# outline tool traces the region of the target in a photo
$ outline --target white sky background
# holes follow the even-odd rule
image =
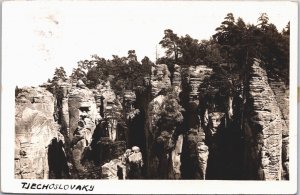
[[[256,23],[260,13],[267,13],[271,23],[274,23],[280,32],[292,18],[289,11],[292,5],[288,2],[214,2],[189,1],[185,2],[179,1],[133,1],[129,2],[117,1],[80,1],[50,2],[31,2],[4,2],[3,7],[2,40],[3,38],[2,69],[3,79],[9,79],[11,84],[21,86],[35,86],[41,84],[53,76],[55,67],[63,66],[69,75],[79,60],[89,59],[92,54],[97,54],[101,57],[110,58],[113,54],[126,57],[128,50],[135,49],[139,61],[146,55],[155,62],[156,47],[164,35],[164,30],[170,28],[181,37],[188,33],[191,37],[201,40],[207,39],[215,33],[215,28],[220,25],[227,13],[232,12],[237,20],[238,16],[244,19],[245,23]]]

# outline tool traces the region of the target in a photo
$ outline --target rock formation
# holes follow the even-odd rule
[[[289,128],[289,88],[284,82],[277,78],[278,79],[273,79],[269,77],[269,82],[270,86],[273,91],[277,102],[281,112],[282,118],[283,119],[285,123],[283,123],[282,142],[282,167],[283,165],[282,174],[282,179],[289,179]]]
[[[33,178],[40,179],[44,179],[49,178],[49,176],[54,170],[49,170],[48,160],[52,157],[48,155],[48,148],[51,143],[64,143],[64,138],[60,132],[59,125],[53,120],[54,106],[54,99],[51,93],[44,88],[39,87],[37,88],[23,88],[16,98],[15,125],[15,131],[16,135],[15,144],[15,174],[16,178],[29,179]],[[56,172],[62,172],[65,170],[57,168]],[[63,148],[58,147],[58,151],[63,152]],[[64,175],[69,175],[66,171]],[[63,173],[55,173],[60,175]],[[65,161],[60,163],[66,163]]]
[[[171,86],[171,82],[169,77],[170,75],[167,65],[163,64],[159,64],[152,67],[151,81],[152,91],[152,96],[155,97],[160,94],[159,93],[159,92],[163,92],[166,89]]]
[[[253,64],[250,68],[249,79],[249,90],[247,96],[247,102],[245,107],[247,115],[244,119],[244,128],[246,140],[246,166],[249,174],[249,178],[253,178],[263,180],[281,180],[282,158],[282,141],[284,129],[286,127],[282,119],[281,112],[275,98],[274,93],[269,85],[266,71],[262,68],[259,60],[255,60]]]
[[[149,76],[145,77],[142,86],[129,90],[115,91],[108,81],[104,81],[92,89],[88,88],[83,81],[60,81],[34,88],[21,88],[16,98],[15,130],[16,134],[15,161],[15,178],[43,178],[108,179],[227,179],[235,180],[240,179],[278,180],[289,179],[289,132],[288,89],[283,82],[268,76],[261,62],[256,59],[244,76],[229,73],[221,67],[210,68],[204,65],[183,66],[173,65],[171,73],[166,64],[153,65]]]

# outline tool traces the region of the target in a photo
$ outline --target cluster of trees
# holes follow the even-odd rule
[[[69,79],[73,82],[77,82],[80,78],[89,88],[93,88],[97,85],[105,81],[109,80],[113,89],[114,89],[119,96],[125,90],[134,90],[143,85],[144,79],[145,77],[149,77],[151,73],[151,68],[154,63],[146,56],[139,62],[136,55],[135,50],[128,50],[128,57],[120,57],[114,54],[112,59],[107,59],[100,57],[97,55],[92,55],[91,60],[87,60],[79,61],[76,68],[74,68],[71,75]],[[48,82],[55,82],[61,79],[61,80],[65,81],[67,77],[63,68],[61,67],[55,70],[54,77]]]
[[[280,32],[277,29],[275,25],[269,22],[268,14],[262,13],[259,17],[256,24],[246,24],[241,17],[236,19],[232,13],[228,13],[219,27],[216,28],[216,33],[212,36],[210,40],[205,40],[199,41],[187,35],[180,37],[170,29],[164,30],[164,36],[160,43],[165,50],[166,55],[158,60],[159,63],[166,63],[171,68],[172,64],[187,65],[193,65],[203,63],[210,66],[217,66],[223,63],[236,63],[238,69],[243,69],[248,62],[248,60],[255,57],[261,59],[267,66],[268,70],[275,71],[278,73],[285,73],[287,77],[289,64],[289,43],[290,23]]]
[[[207,40],[203,40],[199,42],[199,40],[193,38],[188,34],[180,37],[170,29],[166,29],[164,32],[164,36],[162,40],[158,43],[165,49],[166,56],[160,57],[162,58],[157,59],[157,63],[164,63],[169,65],[172,64],[187,65],[191,65],[202,64],[202,63],[211,65],[221,63],[222,59],[220,51],[220,47],[214,39]]]
[[[100,83],[104,80],[108,79],[111,83],[111,86],[115,89],[117,94],[121,93],[125,90],[134,90],[143,84],[145,77],[149,77],[151,73],[151,68],[153,64],[148,57],[145,56],[139,63],[136,55],[135,50],[128,50],[128,57],[120,57],[114,54],[112,60],[101,58],[96,55],[92,56],[92,60],[88,61],[80,62],[78,68],[82,70],[86,70],[86,76],[82,80],[86,80],[86,84],[90,87],[93,87]]]
[[[261,59],[265,63],[269,69],[278,68],[284,69],[288,68],[289,62],[289,36],[290,26],[288,22],[286,28],[279,32],[274,24],[269,23],[269,19],[266,13],[262,13],[258,19],[256,25],[252,24],[248,24],[246,25],[242,18],[235,19],[232,13],[228,13],[221,25],[216,29],[217,33],[213,35],[213,39],[221,46],[221,52],[226,62],[233,62],[237,63],[240,68],[243,64],[247,64],[248,60],[254,57]]]
[[[274,24],[270,23],[266,13],[261,14],[258,19],[256,24],[246,24],[241,17],[236,19],[232,13],[228,13],[219,27],[216,28],[216,33],[208,40],[198,40],[193,38],[189,35],[179,36],[170,29],[165,29],[163,38],[159,43],[165,50],[165,56],[157,59],[156,63],[159,64],[163,63],[168,65],[170,72],[174,72],[174,65],[177,64],[184,66],[203,64],[214,67],[219,67],[223,63],[232,63],[237,64],[236,70],[244,70],[249,60],[255,57],[260,59],[266,64],[267,70],[280,75],[288,81],[289,63],[289,44],[290,24],[288,24],[280,33]],[[139,62],[136,55],[135,50],[129,50],[127,57],[120,57],[114,54],[112,59],[106,59],[94,54],[91,60],[78,61],[78,67],[73,69],[70,79],[74,81],[81,79],[88,87],[92,88],[103,81],[109,80],[118,95],[127,89],[133,90],[142,85],[145,77],[149,77],[151,73],[151,66],[154,64],[146,56]],[[53,83],[61,79],[66,81],[67,77],[63,67],[56,69],[53,79],[48,81]]]

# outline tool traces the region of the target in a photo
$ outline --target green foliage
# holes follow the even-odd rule
[[[236,22],[232,14],[227,14],[220,26],[216,29],[217,33],[213,35],[214,40],[221,46],[222,55],[226,60],[226,62],[232,62],[237,63],[239,68],[244,69],[249,60],[253,58],[258,58],[265,62],[268,72],[279,72],[277,73],[287,72],[289,63],[289,22],[286,28],[280,34],[274,24],[270,23],[267,13],[262,13],[257,20],[257,25],[250,24],[246,25],[240,17]]]
[[[97,55],[92,55],[90,60],[86,60],[78,62],[78,68],[73,71],[71,78],[76,79],[80,79],[84,81],[89,88],[93,88],[97,85],[104,81],[109,80],[113,89],[114,89],[117,95],[121,95],[125,90],[134,90],[141,86],[143,86],[144,82],[144,77],[149,77],[151,73],[151,68],[153,64],[148,57],[144,57],[141,64],[137,59],[136,55],[135,50],[128,50],[128,57],[120,57],[116,55],[112,55],[112,59],[108,59],[102,58]]]
[[[205,64],[212,67],[220,66],[223,63],[238,64],[234,69],[245,71],[246,65],[251,58],[258,58],[265,62],[268,72],[274,71],[288,78],[289,60],[289,45],[290,23],[279,33],[275,25],[269,22],[269,18],[267,14],[263,13],[258,17],[257,24],[245,24],[242,18],[235,18],[232,13],[228,13],[225,17],[223,22],[216,28],[216,32],[211,39],[199,41],[187,34],[184,36],[178,36],[173,30],[169,29],[164,30],[164,35],[162,39],[159,43],[165,50],[166,55],[156,60],[156,64],[167,64],[169,70],[171,74],[170,76],[172,81],[175,63],[183,66],[187,66]],[[145,56],[140,63],[137,59],[136,51],[132,49],[128,51],[128,56],[124,57],[113,55],[111,59],[102,58],[97,55],[92,55],[90,60],[80,60],[76,69],[75,67],[70,77],[72,81],[82,80],[89,88],[93,88],[104,81],[109,80],[113,89],[115,90],[117,95],[121,95],[126,90],[134,90],[143,88],[146,80],[151,76],[151,67],[155,64]],[[55,72],[51,82],[56,83],[60,80],[67,81],[66,73],[63,67],[55,68]]]
[[[73,81],[78,81],[79,79],[82,80],[85,84],[87,80],[86,76],[86,73],[81,69],[83,68],[77,67],[79,68],[74,68],[70,77]]]
[[[262,13],[259,17],[257,21],[258,23],[258,25],[257,25],[262,31],[266,31],[268,26],[269,26],[269,18],[267,14],[266,13]]]
[[[171,74],[171,80],[172,78],[174,64],[178,64],[182,66],[190,66],[204,63],[209,66],[215,67],[220,65],[222,63],[235,64],[238,66],[229,66],[230,71],[234,71],[242,73],[246,70],[246,65],[254,58],[259,58],[265,63],[268,71],[270,73],[274,72],[276,75],[280,75],[283,79],[288,80],[289,64],[289,43],[290,23],[279,33],[275,25],[269,22],[269,18],[267,14],[263,13],[258,17],[257,24],[248,24],[246,25],[242,18],[238,17],[237,20],[232,13],[228,13],[225,17],[223,22],[216,29],[216,33],[212,35],[212,39],[199,41],[188,35],[183,36],[179,36],[170,29],[166,29],[164,32],[164,36],[159,43],[166,51],[166,55],[158,59],[156,63],[161,64],[167,64]]]
[[[193,65],[196,63],[198,63],[199,53],[200,55],[199,48],[198,40],[194,39],[188,35],[183,36],[185,37],[180,37],[179,41],[179,45],[180,51],[182,55],[180,60],[182,64],[188,64]]]
[[[200,50],[199,44],[197,39],[193,39],[190,35],[187,35],[179,37],[173,31],[169,29],[165,29],[164,34],[165,35],[163,38],[159,43],[162,47],[166,49],[166,57],[163,57],[157,60],[157,63],[162,63],[166,64],[170,67],[171,67],[175,64],[183,64],[181,65],[187,64],[191,65],[195,64],[199,62],[199,53],[200,55],[199,48]]]
[[[179,42],[180,40],[178,36],[170,29],[166,29],[164,32],[164,36],[162,40],[158,43],[162,45],[162,47],[166,49],[166,53],[167,57],[174,57],[175,62],[179,61],[178,60],[178,58],[181,53],[180,49],[179,48]]]
[[[200,46],[200,51],[201,49],[200,55],[200,59],[202,60],[198,60],[199,63],[203,63],[209,66],[215,66],[223,62],[223,58],[221,55],[221,49],[219,44],[217,43],[212,39],[208,40],[210,41],[205,40],[201,41]]]
[[[160,106],[158,103],[154,103],[154,105],[152,105],[152,109],[154,112],[156,120],[155,121],[156,125],[159,130],[158,132],[166,131],[171,132],[181,123],[183,122],[183,118],[182,111],[184,110],[180,104],[179,105],[178,100],[175,92],[173,88],[170,88],[166,89],[166,96]]]
[[[64,81],[68,80],[67,79],[66,73],[63,67],[58,67],[60,68],[56,68],[54,74],[52,81],[52,82],[56,82],[60,80]]]

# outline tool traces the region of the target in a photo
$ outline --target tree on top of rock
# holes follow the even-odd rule
[[[180,54],[179,41],[179,37],[170,29],[166,29],[164,32],[164,36],[162,40],[159,43],[162,47],[166,49],[166,54],[170,59],[173,55],[176,63],[177,63]]]
[[[183,37],[180,37],[179,41],[179,45],[180,51],[182,55],[181,59],[181,63],[190,65],[194,65],[198,63],[199,63],[199,47],[198,40],[196,39],[194,39],[189,35],[188,34]]]
[[[217,33],[213,35],[214,40],[221,45],[222,50],[225,55],[226,61],[229,62],[234,60],[234,54],[239,37],[238,28],[235,23],[235,19],[232,13],[228,13],[224,20],[219,27],[216,28]]]
[[[77,68],[73,68],[72,74],[71,74],[70,78],[74,81],[78,81],[79,79],[83,81],[85,84],[87,79],[86,77],[86,73],[79,67]]]
[[[56,68],[54,74],[54,78],[53,76],[52,82],[56,81],[56,82],[60,80],[64,81],[68,80],[67,79],[66,73],[63,67],[58,67],[60,68]]]
[[[181,112],[184,110],[180,104],[179,105],[178,100],[173,88],[169,88],[167,89],[166,90],[166,97],[162,103],[163,104],[159,107],[161,108],[158,112],[157,114],[159,118],[156,124],[159,130],[161,131],[165,131],[172,132],[183,120],[183,116]]]

